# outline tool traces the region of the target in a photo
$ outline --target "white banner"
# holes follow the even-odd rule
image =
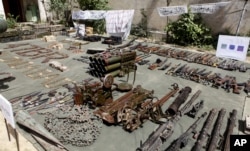
[[[0,94],[0,108],[2,112],[4,117],[7,121],[12,127],[13,128],[15,128],[15,124],[13,112],[11,103],[5,98]]]
[[[229,36],[223,35],[221,35],[220,34],[219,39],[217,46],[216,56],[219,57],[229,58],[244,61],[246,58],[247,53],[248,49],[249,43],[250,38],[248,37]]]
[[[106,24],[106,32],[110,34],[110,35],[117,36],[121,36],[123,40],[127,39],[130,33],[132,21],[133,21],[134,11],[135,10],[112,10],[108,11],[105,18]]]
[[[161,17],[170,16],[178,15],[183,14],[188,12],[187,6],[183,6],[185,5],[181,6],[175,6],[163,7],[157,8],[158,12]]]
[[[190,5],[189,7],[191,12],[194,13],[202,13],[211,14],[213,13],[222,7],[226,6],[227,4],[231,3],[230,1],[228,2],[222,2],[214,3],[200,4]]]
[[[100,10],[96,10],[86,11],[78,10],[80,11],[73,11],[72,14],[72,18],[73,20],[77,20],[81,19],[82,20],[90,19],[95,20],[104,19],[107,12],[107,11]]]

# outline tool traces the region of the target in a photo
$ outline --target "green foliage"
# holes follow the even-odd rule
[[[108,8],[108,0],[78,0],[78,2],[80,6],[81,9],[84,10],[107,10]]]
[[[8,12],[6,19],[8,29],[9,28],[15,28],[17,24],[17,21],[20,16],[19,15],[15,17],[15,16],[9,13]]]
[[[107,10],[109,9],[108,4],[108,0],[78,0],[79,5],[81,10]],[[101,19],[103,20],[91,20],[85,21],[85,25],[88,26],[89,26],[93,27],[94,31],[95,32],[101,34],[105,32],[105,20]]]
[[[200,47],[198,46],[208,45],[212,44],[213,40],[212,35],[210,29],[205,26],[202,22],[202,20],[201,16],[197,14],[195,15],[189,12],[180,16],[180,17],[177,21],[170,23],[165,27],[165,31],[167,32],[168,36],[168,42],[176,43],[177,44],[186,46],[187,45],[194,45]]]
[[[67,0],[50,0],[49,6],[49,10],[52,11],[54,11],[56,14],[57,15],[57,19],[61,18],[58,16],[62,15],[67,8],[68,7],[66,1]]]
[[[131,31],[131,35],[134,35],[138,37],[146,37],[150,36],[148,34],[148,30],[147,32],[148,28],[148,22],[146,12],[144,9],[141,9],[141,13],[142,17],[140,22],[136,25],[132,25]]]

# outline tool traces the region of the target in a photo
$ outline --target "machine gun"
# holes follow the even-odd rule
[[[233,132],[234,126],[235,128],[236,122],[237,110],[234,109],[232,112],[232,113],[229,119],[229,122],[225,135],[226,133],[224,141],[223,151],[230,151],[230,136]]]
[[[128,110],[132,109],[134,110],[137,106],[137,105],[142,103],[143,102],[147,99],[149,99],[153,98],[153,91],[151,91],[144,89],[139,85],[137,87],[127,93],[111,103],[105,105],[101,107],[93,113],[103,119],[106,122],[110,124],[116,124],[121,123],[124,118],[127,108]]]
[[[200,95],[201,91],[199,89],[190,99],[178,112],[174,117],[168,120],[164,123],[158,126],[157,129],[152,132],[147,139],[143,144],[141,143],[140,147],[135,150],[137,151],[158,151],[162,145],[173,133],[175,126],[175,125],[179,120],[183,114],[192,104],[198,97]]]
[[[214,151],[217,147],[217,145],[220,133],[220,129],[222,125],[223,122],[222,122],[226,112],[226,109],[222,108],[219,112],[218,117],[217,115],[216,124],[215,122],[214,126],[211,136],[208,147],[208,151]]]
[[[204,124],[198,137],[196,142],[191,151],[201,151],[206,139],[208,135],[208,130],[209,130],[211,126],[216,113],[216,109],[211,109],[213,110],[210,110],[209,116],[207,118]]]
[[[170,145],[165,151],[177,151],[181,148],[185,147],[186,146],[188,142],[188,138],[190,134],[196,132],[196,128],[201,121],[201,119],[203,119],[207,114],[207,112],[205,112],[199,117],[198,118],[184,133]]]
[[[175,83],[171,86],[173,86],[173,89],[163,97],[155,102],[154,102],[151,100],[146,101],[141,104],[139,104],[137,108],[134,109],[134,110],[125,106],[122,112],[117,114],[122,114],[120,113],[124,114],[119,116],[124,118],[122,119],[121,119],[123,123],[123,128],[126,130],[131,132],[132,131],[139,127],[146,119],[150,119],[155,122],[158,123],[159,119],[164,116],[163,111],[162,113],[161,107],[169,98],[175,95],[179,90],[179,88],[177,84]]]

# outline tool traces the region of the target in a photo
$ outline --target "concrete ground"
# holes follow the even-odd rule
[[[199,113],[200,116],[203,112],[208,112],[213,108],[219,110],[224,107],[227,111],[222,123],[221,133],[224,133],[227,123],[227,118],[229,117],[229,113],[234,109],[238,110],[236,126],[234,130],[234,134],[243,134],[243,126],[246,115],[250,115],[250,104],[249,102],[250,98],[246,98],[246,94],[242,91],[241,94],[226,93],[223,89],[217,89],[177,77],[173,77],[165,74],[166,71],[154,70],[152,71],[147,69],[147,65],[141,66],[138,65],[138,69],[136,75],[136,80],[134,85],[142,85],[143,88],[150,90],[154,90],[154,95],[160,98],[170,91],[169,89],[173,83],[177,83],[181,89],[189,85],[192,89],[192,92],[189,97],[189,98],[198,90],[202,90],[201,94],[195,103],[201,100],[204,100],[204,108]],[[93,145],[86,147],[76,147],[68,145],[66,146],[69,150],[76,151],[97,151],[101,150],[118,151],[116,150],[123,151],[134,150],[139,146],[141,141],[145,141],[151,132],[158,127],[158,125],[148,121],[143,124],[143,127],[138,129],[131,133],[124,131],[121,126],[106,126],[104,123],[101,134]],[[17,77],[16,79],[8,84],[10,88],[2,90],[1,94],[8,99],[37,90],[49,90],[41,85],[41,80],[33,80],[27,77],[19,70],[11,69],[4,63],[0,62],[0,67],[3,72],[10,72]],[[72,58],[80,58],[80,56],[84,56],[88,47],[108,47],[99,42],[95,42],[86,45],[82,45],[82,50],[85,50],[85,52],[76,54],[64,49],[59,51],[69,54],[69,58],[58,60],[63,64],[69,67],[69,71],[61,73],[57,71],[53,70],[53,72],[59,73],[61,76],[69,78],[75,81],[80,81],[89,77],[90,77],[86,72],[88,65],[84,63],[75,60]],[[237,76],[237,82],[246,82],[249,78],[249,70],[245,73],[241,73],[237,71],[227,71],[216,68],[206,66],[193,63],[189,63],[187,64],[192,67],[197,67],[201,69],[205,68],[209,71],[218,72],[224,75]],[[174,133],[170,139],[162,145],[162,149],[164,149],[175,139],[189,127],[195,120],[187,116],[183,116],[176,126]],[[1,115],[0,124],[0,151],[15,150],[15,141],[10,141],[9,143],[2,116]],[[38,147],[34,148],[30,142],[34,143],[27,134],[21,130],[19,131],[24,137],[29,139],[29,142],[21,136],[20,141],[20,148],[25,151],[42,150],[42,149]],[[27,42],[39,45],[44,47],[48,46],[48,43],[44,42],[40,39],[36,39],[34,40],[25,41]],[[167,62],[172,62],[172,66],[179,63],[184,64],[188,62],[169,58]],[[154,55],[148,58],[152,64],[158,58],[163,59],[165,58]],[[162,108],[164,112],[175,98],[171,98],[168,102],[166,102]],[[43,126],[42,115],[34,115],[33,117]],[[187,147],[181,150],[190,150],[195,140],[191,139]],[[49,67],[47,64],[42,64],[40,59],[31,60],[36,64]],[[116,78],[116,82],[127,79],[125,78]],[[132,83],[133,75],[131,72],[129,82]],[[9,44],[2,44],[0,49],[5,47]],[[58,37],[59,41],[67,37]],[[64,43],[64,48],[66,48],[70,45]],[[200,123],[198,130],[203,126]],[[10,53],[11,55],[18,56],[14,53]],[[28,57],[24,57],[25,60],[29,60]],[[19,44],[24,42],[15,42]],[[113,96],[116,98],[119,96]],[[247,65],[250,66],[249,62]]]

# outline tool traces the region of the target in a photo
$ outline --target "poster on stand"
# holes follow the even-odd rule
[[[4,97],[0,94],[0,108],[3,115],[3,116],[6,120],[12,127],[13,128],[15,128],[15,124],[13,112],[11,103]]]
[[[249,37],[231,36],[224,35],[220,35],[219,38],[217,46],[216,55],[218,57],[229,58],[237,60],[244,61],[246,58],[247,53],[249,45]]]

